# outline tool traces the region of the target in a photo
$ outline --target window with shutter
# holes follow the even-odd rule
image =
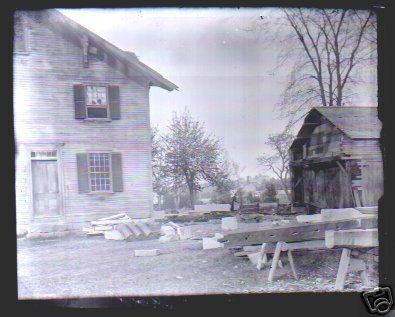
[[[116,153],[99,152],[95,153],[83,153],[77,154],[78,184],[80,193],[95,192],[123,192],[123,186],[122,163],[122,157],[121,153]]]
[[[111,168],[110,157],[109,153],[90,153],[88,158],[89,160],[89,168],[90,188],[92,192],[111,191],[112,184],[111,179]]]
[[[108,118],[108,91],[106,86],[99,86],[87,85],[86,88],[86,104],[87,118]]]
[[[80,119],[90,118],[93,119],[105,119],[110,118],[115,120],[120,118],[120,95],[118,86],[92,85],[74,85],[75,116],[75,118]]]

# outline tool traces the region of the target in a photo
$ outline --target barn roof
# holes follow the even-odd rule
[[[333,124],[348,136],[353,139],[364,138],[379,138],[382,124],[378,117],[377,107],[318,107],[313,109],[315,109],[319,112]]]
[[[175,84],[165,78],[160,74],[148,66],[141,62],[133,52],[125,51],[105,40],[93,32],[87,29],[56,10],[52,9],[43,11],[43,13],[47,15],[48,21],[56,28],[60,28],[64,31],[68,30],[71,35],[78,36],[85,36],[97,46],[101,48],[106,53],[125,65],[128,68],[148,80],[152,86],[156,86],[170,91],[179,88]]]
[[[380,133],[382,124],[378,117],[377,107],[316,107],[311,109],[306,116],[303,124],[291,146],[291,149],[298,144],[304,143],[315,127],[314,121],[317,116],[323,116],[351,139],[376,139],[380,138]]]

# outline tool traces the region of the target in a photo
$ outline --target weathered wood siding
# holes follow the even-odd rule
[[[62,37],[43,21],[28,20],[30,50],[28,54],[14,54],[14,121],[17,150],[16,161],[16,199],[18,223],[25,223],[31,220],[31,212],[29,208],[31,189],[29,181],[30,161],[27,145],[31,143],[65,143],[61,148],[61,164],[63,165],[64,217],[68,223],[75,224],[110,213],[127,212],[130,216],[137,217],[149,216],[152,209],[152,197],[149,108],[149,85],[138,83],[126,77],[123,73],[112,68],[105,62],[90,56],[89,67],[85,68],[82,63],[82,48]],[[76,154],[90,150],[122,152],[123,168],[123,192],[108,194],[79,194],[77,184]],[[121,111],[121,119],[108,122],[93,122],[74,118],[73,84],[94,84],[114,84],[120,87]]]
[[[353,206],[353,202],[351,192],[350,180],[348,176],[344,174],[338,166],[332,164],[330,165],[324,165],[314,169],[310,168],[303,169],[304,200],[304,202],[320,208],[344,208]]]
[[[341,139],[342,135],[341,131],[328,121],[323,121],[323,123],[316,127],[313,131],[306,145],[307,148],[305,158],[311,158],[333,156],[337,155],[341,153]]]
[[[358,199],[363,206],[375,206],[383,193],[383,172],[382,155],[378,139],[352,139],[327,120],[322,117],[317,119],[319,123],[311,132],[306,142],[291,150],[291,165],[292,185],[298,184],[293,191],[293,197],[296,202],[309,204],[321,208],[341,208],[355,206]],[[339,164],[343,165],[343,169],[339,168]],[[354,201],[355,194],[359,198]]]

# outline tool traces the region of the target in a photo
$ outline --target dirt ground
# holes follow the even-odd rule
[[[202,250],[202,240],[185,240],[162,243],[157,240],[135,241],[131,242],[106,240],[102,236],[90,237],[73,235],[68,237],[49,239],[32,239],[20,238],[17,243],[18,277],[18,295],[20,299],[120,296],[171,295],[206,294],[217,294],[275,292],[333,291],[334,284],[341,250],[312,251],[299,253],[294,251],[294,258],[299,277],[297,281],[291,275],[289,266],[284,258],[284,267],[278,270],[274,281],[269,283],[267,279],[269,267],[258,271],[248,259],[235,257],[232,251],[225,248],[209,250]],[[368,289],[362,285],[360,277],[355,274],[349,274],[344,291],[358,291]],[[194,226],[194,232],[201,234],[212,234],[219,231],[220,225],[204,223]],[[135,257],[133,250],[138,249],[151,249],[156,248],[160,250],[160,255],[152,257]]]

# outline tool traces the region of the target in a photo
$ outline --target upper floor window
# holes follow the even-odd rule
[[[120,95],[119,86],[95,85],[74,85],[74,93],[75,115],[75,119],[120,119],[121,114],[120,103]]]
[[[28,53],[29,48],[28,45],[28,34],[25,22],[23,18],[23,13],[21,12],[16,12],[14,16],[14,52],[17,53]]]
[[[86,101],[87,99],[86,106],[87,118],[108,118],[108,92],[106,86],[95,86],[87,85],[86,88]]]

